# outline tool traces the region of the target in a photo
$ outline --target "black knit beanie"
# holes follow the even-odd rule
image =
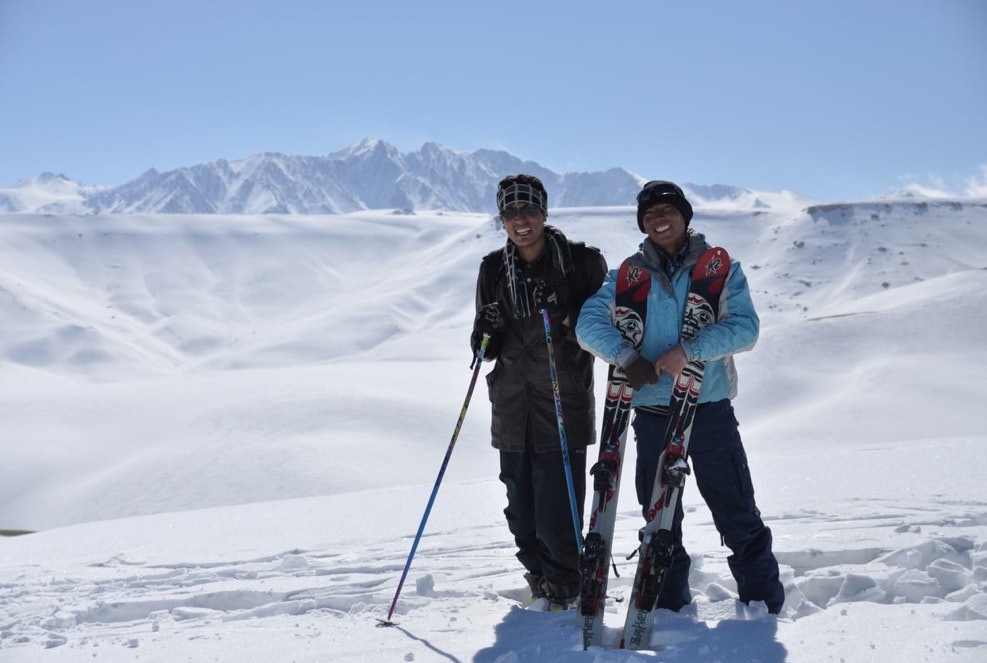
[[[693,210],[691,205],[685,197],[681,188],[671,182],[659,180],[654,180],[646,183],[637,197],[637,222],[641,232],[646,232],[643,225],[643,217],[646,211],[657,204],[669,204],[678,210],[683,217],[687,228],[693,216]]]

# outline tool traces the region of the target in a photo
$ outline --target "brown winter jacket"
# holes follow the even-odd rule
[[[559,450],[560,442],[544,324],[540,311],[524,319],[516,319],[509,313],[507,285],[504,263],[504,248],[489,254],[482,261],[478,276],[476,302],[477,309],[491,302],[500,301],[504,316],[504,329],[492,343],[485,359],[497,361],[486,378],[492,410],[491,426],[492,446],[503,451],[522,452],[530,443],[536,453]],[[523,267],[525,276],[535,281],[542,281],[558,294],[558,303],[549,308],[553,344],[567,445],[573,449],[585,448],[596,440],[593,356],[578,345],[574,329],[579,311],[584,301],[599,289],[607,272],[607,265],[599,250],[581,243],[569,242],[573,268],[565,279],[546,254]],[[475,353],[479,334],[474,330],[472,342]],[[568,325],[562,323],[568,316]]]

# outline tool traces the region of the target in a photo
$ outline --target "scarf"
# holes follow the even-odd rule
[[[504,252],[504,264],[508,287],[509,301],[512,317],[522,319],[531,316],[537,304],[539,285],[529,289],[523,273],[524,263],[519,254],[517,247],[508,239]],[[568,241],[561,231],[550,225],[545,225],[544,229],[547,245],[547,251],[554,269],[560,272],[564,278],[571,272],[573,267],[570,247]]]
[[[689,230],[686,241],[675,256],[669,256],[649,239],[645,239],[641,244],[637,255],[643,264],[652,272],[664,275],[666,279],[659,279],[659,282],[667,292],[672,293],[671,281],[676,271],[684,265],[694,263],[697,258],[706,247],[704,236]]]

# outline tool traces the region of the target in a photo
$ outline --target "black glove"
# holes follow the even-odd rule
[[[557,312],[567,305],[568,293],[568,288],[566,282],[548,283],[542,281],[535,285],[531,294],[532,306],[534,311],[546,310],[553,314]]]
[[[492,337],[500,333],[504,327],[504,321],[501,307],[499,302],[493,302],[480,307],[477,311],[474,323],[474,330],[482,335],[484,333],[488,334]]]
[[[482,343],[482,336],[486,333],[490,338],[484,356],[485,361],[494,359],[499,355],[500,336],[504,326],[504,322],[500,302],[492,302],[479,308],[475,316],[474,327],[470,340],[474,358]]]
[[[653,363],[639,355],[627,365],[623,369],[628,382],[635,391],[649,384],[657,383],[658,377]]]

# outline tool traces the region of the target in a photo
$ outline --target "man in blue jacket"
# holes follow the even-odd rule
[[[772,546],[771,530],[764,525],[755,502],[751,477],[731,401],[737,394],[737,376],[732,355],[753,348],[759,333],[759,321],[752,302],[746,278],[739,263],[732,260],[726,285],[720,297],[718,318],[700,331],[694,340],[682,340],[681,333],[692,268],[708,245],[704,236],[688,229],[694,211],[680,188],[671,182],[649,181],[638,195],[637,224],[646,237],[638,252],[628,259],[651,275],[643,332],[637,343],[626,338],[615,325],[613,313],[618,269],[611,271],[599,291],[586,301],[577,320],[576,333],[581,346],[609,363],[622,367],[633,389],[634,427],[637,446],[636,486],[639,503],[649,505],[668,418],[667,413],[674,379],[691,359],[707,361],[688,449],[697,487],[713,515],[714,524],[732,553],[727,559],[742,602],[763,601],[772,614],[780,613],[785,596]],[[691,562],[682,542],[682,500],[676,505],[673,532],[676,552],[656,606],[676,611],[692,601],[688,581]]]

